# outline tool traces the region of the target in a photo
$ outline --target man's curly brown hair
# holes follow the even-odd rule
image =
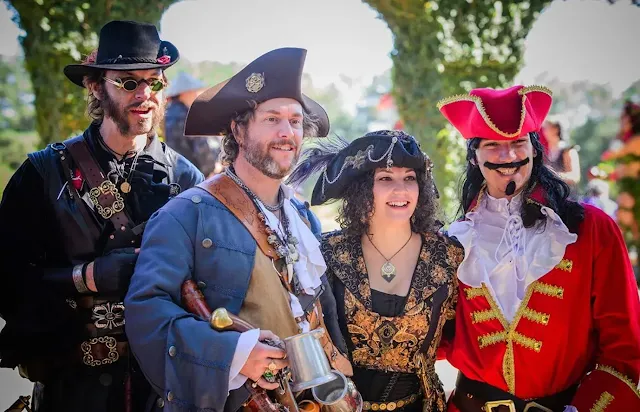
[[[374,211],[374,200],[373,191],[375,170],[371,170],[366,174],[352,181],[344,191],[342,198],[343,202],[339,210],[338,222],[346,235],[357,237],[369,232],[370,218]],[[441,226],[440,222],[435,218],[438,209],[434,182],[431,174],[424,171],[417,171],[416,176],[419,189],[419,194],[416,208],[411,219],[411,230],[416,233],[421,233],[437,231]]]

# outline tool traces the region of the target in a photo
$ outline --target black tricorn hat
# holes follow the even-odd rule
[[[299,182],[303,176],[307,176],[321,168],[324,169],[314,187],[311,199],[311,205],[318,205],[334,199],[341,199],[350,183],[370,171],[378,168],[403,167],[413,169],[418,172],[432,173],[432,163],[428,156],[422,152],[418,143],[414,137],[398,130],[382,130],[368,133],[350,143],[335,153],[330,154],[331,150],[313,149],[309,150],[298,168],[293,172],[291,181]]]
[[[100,31],[99,42],[95,63],[67,65],[64,69],[65,75],[76,85],[83,87],[83,78],[92,70],[100,69],[105,70],[128,71],[134,70],[165,69],[176,63],[179,59],[179,53],[176,47],[170,42],[160,40],[158,32],[155,26],[151,24],[132,21],[124,21],[114,20],[104,25]]]
[[[261,103],[274,98],[291,98],[297,100],[307,112],[318,119],[318,136],[323,137],[328,135],[329,129],[329,120],[326,112],[317,102],[301,93],[301,81],[306,54],[306,50],[298,48],[282,48],[268,52],[250,63],[237,74],[200,94],[190,107],[185,126],[185,135],[202,136],[213,136],[220,135],[228,131],[232,118],[252,108],[252,102]]]

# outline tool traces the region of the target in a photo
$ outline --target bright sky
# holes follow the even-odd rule
[[[391,67],[390,54],[393,38],[385,23],[375,17],[377,13],[359,0],[280,0],[268,2],[257,0],[183,0],[169,8],[161,20],[162,37],[173,42],[187,59],[194,61],[211,60],[226,62],[232,61],[246,63],[265,52],[278,47],[289,46],[303,47],[309,50],[305,69],[317,84],[322,85],[338,80],[340,73],[355,78],[364,84],[373,76]],[[564,82],[578,81],[586,79],[595,83],[610,84],[615,94],[619,93],[640,77],[640,56],[637,47],[640,36],[640,9],[623,0],[611,6],[606,0],[556,0],[548,7],[535,24],[526,41],[525,66],[516,80],[532,84],[543,72]],[[11,20],[4,1],[0,7],[0,54],[16,54],[20,50],[17,40],[18,30]]]

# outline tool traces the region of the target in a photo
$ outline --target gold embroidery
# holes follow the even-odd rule
[[[507,341],[507,331],[500,331],[486,334],[478,337],[479,345],[481,349],[486,347],[497,343]]]
[[[349,253],[347,251],[343,251],[339,253],[337,257],[339,262],[342,263],[347,264],[349,263],[351,258]]]
[[[440,285],[446,283],[449,279],[448,273],[447,273],[446,269],[441,266],[436,264],[433,268],[431,274],[432,279],[435,283]]]
[[[464,254],[463,249],[451,245],[447,247],[447,262],[451,265],[459,266],[462,261],[464,257]]]
[[[563,299],[564,289],[561,287],[548,284],[540,282],[535,282],[529,287],[533,286],[533,291],[539,293],[552,297],[557,297],[555,298]]]
[[[407,310],[404,315],[396,317],[384,317],[366,309],[362,304],[349,290],[345,288],[345,305],[348,323],[347,327],[352,342],[356,348],[352,353],[352,358],[355,365],[368,366],[375,365],[377,369],[409,373],[417,371],[417,367],[414,360],[414,355],[428,331],[431,308],[427,305],[416,304],[416,308],[420,308],[423,310]],[[409,297],[415,301],[415,297]]]
[[[484,295],[488,302],[490,306],[492,311],[496,313],[498,319],[506,331],[510,330],[509,329],[509,323],[504,316],[497,303],[493,298],[492,294],[483,282],[482,287]]]
[[[455,281],[455,267],[447,261],[456,252],[449,249],[453,245],[435,234],[423,233],[423,245],[402,314],[394,317],[382,316],[371,309],[371,291],[359,238],[334,233],[324,235],[321,247],[328,269],[328,276],[335,282],[341,282],[344,287],[344,307],[348,341],[352,348],[350,355],[353,365],[391,372],[418,373],[421,355],[425,370],[433,370],[444,323],[448,313],[455,310],[452,303],[458,290]],[[432,406],[437,401],[445,411],[444,391],[435,373],[427,372],[434,376],[427,379],[423,388],[426,400],[428,392]],[[424,352],[420,352],[424,346],[430,328],[435,326],[435,334]],[[432,312],[433,308],[432,299],[437,296],[441,309],[437,314]],[[437,276],[428,276],[430,269],[439,267]]]
[[[485,195],[486,189],[486,183],[483,183],[481,187],[475,204],[467,213],[471,212],[475,212],[481,203],[482,200]]]
[[[535,351],[536,352],[540,352],[542,346],[542,342],[527,336],[515,331],[513,331],[508,337],[514,342],[524,347]]]
[[[551,96],[552,94],[551,90],[545,87],[533,85],[534,86],[525,87],[519,90],[518,94],[522,96],[521,103],[521,116],[518,128],[515,132],[511,133],[505,132],[499,129],[488,115],[484,106],[482,99],[478,96],[468,94],[464,95],[461,94],[442,99],[437,104],[437,108],[441,110],[443,106],[456,102],[463,101],[469,101],[474,103],[478,111],[489,128],[503,137],[511,138],[515,138],[521,135],[524,122],[526,115],[526,106],[525,108],[526,95],[531,92],[541,92]]]
[[[469,300],[473,299],[477,297],[485,296],[487,294],[486,293],[483,287],[479,287],[481,288],[468,288],[464,289],[465,294],[467,299]]]
[[[503,360],[503,376],[507,385],[509,393],[515,394],[515,366],[514,355],[513,342],[509,340],[507,342],[507,348]]]
[[[611,367],[606,365],[602,365],[598,364],[595,369],[601,371],[608,373],[612,375],[617,378],[623,382],[640,398],[640,391],[633,381],[629,378],[623,374]]]
[[[615,398],[615,397],[608,392],[604,391],[599,398],[590,409],[590,412],[604,412],[605,410],[609,405]]]
[[[563,270],[569,272],[571,272],[572,271],[573,263],[571,260],[567,259],[562,259],[560,263],[554,267],[557,269]]]
[[[549,314],[539,312],[532,309],[528,307],[526,307],[523,311],[523,317],[534,322],[536,322],[543,325],[547,326],[550,318]]]
[[[479,311],[473,312],[471,313],[472,321],[473,323],[477,323],[484,322],[495,319],[497,319],[499,315],[497,314],[495,310],[490,309],[488,310]]]
[[[480,348],[504,341],[507,343],[507,350],[503,359],[503,375],[507,384],[510,393],[515,394],[515,366],[513,348],[514,342],[524,347],[538,352],[541,350],[542,342],[515,331],[521,318],[525,316],[525,313],[533,317],[539,313],[528,308],[529,301],[534,291],[539,291],[537,287],[538,282],[534,282],[527,289],[525,296],[520,305],[512,322],[508,322],[499,308],[488,288],[484,283],[472,293],[478,296],[485,296],[491,308],[490,311],[496,314],[498,319],[503,326],[504,331],[496,332],[478,337]],[[544,284],[543,290],[547,291],[553,288],[562,289],[551,285]]]

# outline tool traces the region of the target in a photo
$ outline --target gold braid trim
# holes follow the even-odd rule
[[[640,398],[640,391],[637,386],[630,378],[611,367],[606,365],[602,365],[598,364],[595,369],[596,370],[602,371],[610,374],[617,378],[623,382]]]
[[[562,259],[560,263],[559,264],[555,266],[555,268],[569,272],[571,272],[572,271],[573,263],[571,260],[567,259]]]
[[[509,336],[512,341],[524,347],[535,351],[536,352],[540,352],[542,346],[542,342],[517,332],[513,331],[512,335]]]
[[[485,195],[486,191],[486,182],[483,182],[483,183],[481,187],[475,204],[467,213],[476,211],[480,205]]]
[[[448,97],[441,100],[436,105],[439,110],[446,105],[461,101],[470,101],[474,103],[478,111],[489,128],[503,137],[512,138],[520,137],[526,114],[525,103],[527,94],[533,92],[541,92],[552,96],[551,90],[543,86],[532,85],[519,90],[518,94],[522,96],[521,107],[522,105],[521,116],[517,131],[513,133],[508,133],[501,130],[495,125],[487,113],[482,100],[480,97],[468,94],[461,94]]]
[[[496,318],[500,321],[504,330],[483,335],[478,337],[479,347],[483,348],[501,342],[506,342],[507,348],[503,360],[503,376],[507,384],[510,393],[515,395],[515,378],[514,343],[539,353],[541,349],[543,342],[520,333],[516,331],[518,324],[523,317],[544,325],[548,324],[551,315],[535,311],[527,306],[534,292],[541,293],[552,297],[563,298],[564,288],[539,282],[534,282],[529,286],[512,322],[508,322],[488,288],[484,282],[480,288],[471,288],[465,289],[468,300],[480,296],[484,296],[489,304],[491,309],[470,313],[474,323]]]
[[[488,321],[499,318],[499,314],[493,309],[488,309],[490,310],[479,311],[473,312],[471,313],[472,323],[479,323]]]
[[[481,349],[486,347],[497,343],[507,341],[507,331],[500,331],[486,334],[478,337],[479,346]]]
[[[548,88],[544,86],[538,85],[530,85],[532,86],[527,86],[521,89],[520,89],[519,93],[524,95],[525,94],[532,92],[541,92],[547,94],[551,97],[553,96],[553,92]]]
[[[526,306],[523,311],[523,317],[531,321],[547,326],[550,318],[550,314],[542,313],[534,310]]]
[[[503,376],[507,384],[508,390],[511,394],[515,394],[515,369],[514,352],[513,343],[510,339],[507,342],[507,348],[505,354],[503,358]]]
[[[467,299],[470,300],[476,298],[476,297],[485,296],[486,292],[483,286],[479,288],[468,288],[464,289],[465,294]]]
[[[534,282],[531,286],[533,287],[533,291],[539,293],[552,297],[557,297],[555,298],[563,299],[564,289],[561,287],[556,286],[540,282]]]
[[[604,412],[611,402],[615,399],[613,395],[606,391],[601,394],[600,398],[596,401],[590,409],[589,411],[592,412]]]

